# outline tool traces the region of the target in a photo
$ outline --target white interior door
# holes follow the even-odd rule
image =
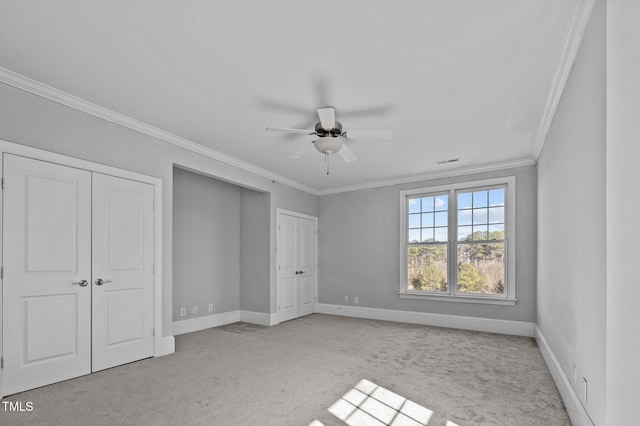
[[[106,175],[93,174],[92,288],[93,360],[92,370],[96,371],[153,356],[153,189],[152,185]]]
[[[316,279],[316,255],[315,251],[316,223],[314,219],[299,217],[283,213],[279,213],[278,220],[278,303],[279,321],[284,321],[313,313],[315,309]]]
[[[3,394],[11,394],[91,372],[91,287],[88,283],[91,279],[91,172],[6,154],[3,159],[5,180],[3,226],[3,355],[4,359],[3,382]]]

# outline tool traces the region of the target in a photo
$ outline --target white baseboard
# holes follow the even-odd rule
[[[228,312],[205,316],[179,321],[173,322],[173,332],[174,336],[224,325],[240,321],[240,315],[238,310]]]
[[[506,334],[530,337],[534,337],[535,324],[527,322],[468,317],[395,310],[325,304],[316,304],[316,312],[326,314],[418,324],[452,328]],[[200,317],[173,322],[173,334],[178,335],[241,321],[260,325],[273,326],[279,323],[277,313],[264,313],[249,311],[238,310],[224,313]]]
[[[279,323],[277,319],[277,313],[265,313],[249,311],[240,310],[239,315],[240,321],[258,325],[271,326],[276,325]]]
[[[154,355],[155,357],[167,355],[175,352],[175,340],[173,336],[168,336],[164,337],[157,338],[155,342]]]
[[[249,311],[238,310],[179,321],[172,322],[174,336],[224,325],[240,321],[259,325],[272,326],[278,324],[277,313],[264,313]]]
[[[530,322],[491,319],[427,313],[408,311],[390,310],[384,309],[325,304],[317,304],[316,312],[320,313],[352,317],[382,320],[460,329],[532,337],[534,337],[535,324]]]
[[[535,339],[561,396],[566,409],[573,425],[578,426],[593,426],[593,423],[580,401],[580,400],[550,347],[540,329],[536,325],[535,330]]]

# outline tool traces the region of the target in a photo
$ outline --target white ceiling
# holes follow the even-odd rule
[[[402,0],[242,1],[74,0],[3,1],[0,7],[0,68],[23,76],[169,133],[209,148],[206,152],[224,154],[252,165],[260,172],[320,193],[424,176],[533,163],[537,157],[583,30],[576,22],[583,15],[589,0]],[[265,126],[311,128],[317,120],[316,108],[333,105],[345,130],[393,130],[393,140],[355,140],[347,142],[359,160],[348,165],[335,155],[331,160],[331,175],[326,175],[323,155],[313,150],[296,161],[287,157],[313,137],[266,132]],[[461,156],[461,162],[444,166],[435,162]]]

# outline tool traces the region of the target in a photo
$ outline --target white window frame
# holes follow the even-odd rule
[[[516,237],[516,202],[515,195],[516,180],[515,175],[497,178],[470,181],[446,185],[419,188],[400,191],[400,270],[399,297],[405,299],[418,299],[502,305],[513,305],[517,302],[515,276],[516,278],[516,261],[515,257]],[[407,225],[408,215],[407,206],[409,197],[447,192],[449,196],[448,209],[448,224],[449,236],[447,246],[449,259],[452,255],[454,259],[449,265],[454,264],[456,253],[457,207],[456,191],[488,187],[506,184],[505,199],[505,242],[506,246],[505,261],[505,270],[506,282],[504,294],[478,294],[456,293],[455,282],[449,282],[449,289],[447,293],[408,289],[407,250],[408,229]]]

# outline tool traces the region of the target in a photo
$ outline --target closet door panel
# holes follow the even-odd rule
[[[4,278],[3,283],[3,347],[4,353],[3,394],[10,394],[87,374],[91,371],[91,288],[88,282],[91,278],[90,264],[91,248],[91,172],[8,154],[4,154],[3,235]]]
[[[277,241],[279,277],[278,288],[278,303],[279,321],[286,321],[298,317],[298,300],[299,296],[298,287],[298,254],[296,248],[296,242],[298,238],[298,233],[297,218],[286,215],[280,215],[279,220],[278,239]]]
[[[315,294],[315,222],[309,219],[299,218],[299,238],[297,243],[298,259],[300,272],[299,279],[299,289],[300,294],[299,303],[299,316],[309,315],[315,311],[315,306],[314,302]]]
[[[106,175],[94,174],[93,179],[93,335],[93,371],[99,370],[153,356],[153,187],[147,184]]]

